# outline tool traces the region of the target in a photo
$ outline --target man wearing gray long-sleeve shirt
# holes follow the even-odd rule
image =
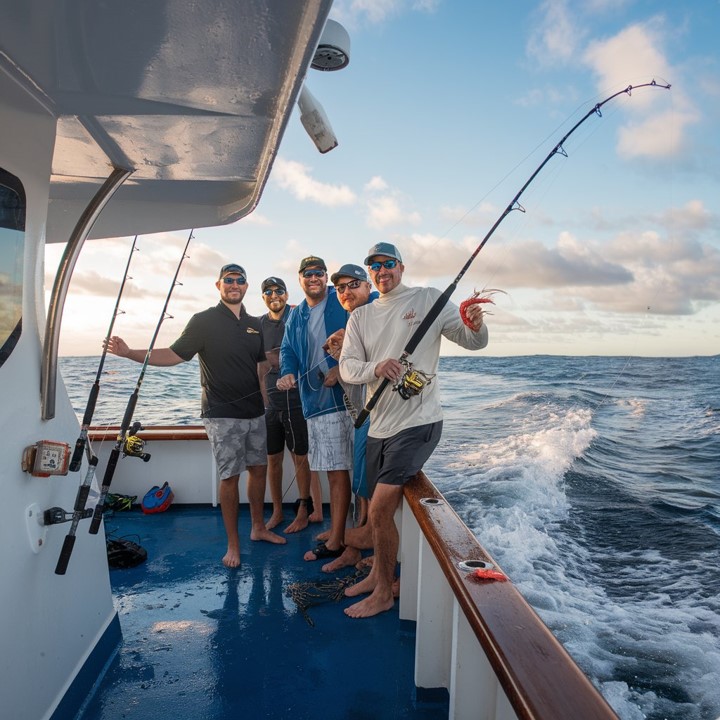
[[[429,379],[417,394],[412,394],[406,399],[398,392],[386,391],[379,399],[372,413],[367,446],[367,475],[369,484],[376,484],[370,505],[369,518],[372,528],[375,559],[370,575],[344,592],[351,597],[367,593],[371,595],[344,610],[349,617],[368,617],[390,609],[394,605],[393,586],[399,538],[393,516],[403,494],[403,485],[417,474],[435,449],[442,431],[442,412],[436,375],[442,336],[469,350],[483,349],[489,340],[480,305],[471,305],[466,312],[468,324],[464,324],[457,306],[448,302],[425,334],[410,358],[414,369]],[[343,382],[366,385],[369,398],[385,378],[394,384],[402,379],[407,369],[398,360],[413,333],[442,293],[434,288],[410,288],[401,283],[404,267],[399,250],[391,243],[379,243],[371,248],[365,261],[380,296],[375,302],[356,309],[348,322],[339,366]]]

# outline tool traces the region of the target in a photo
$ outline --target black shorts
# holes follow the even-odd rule
[[[443,421],[406,429],[389,438],[375,438],[368,436],[366,451],[368,489],[371,495],[377,483],[393,485],[403,485],[419,472],[436,447],[441,436]]]
[[[308,437],[307,424],[300,406],[288,409],[278,410],[269,407],[265,412],[265,419],[267,435],[267,454],[271,455],[283,452],[286,446],[289,450],[297,455],[306,455],[308,451]]]

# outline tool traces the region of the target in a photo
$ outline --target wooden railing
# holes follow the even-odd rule
[[[475,582],[459,565],[463,561],[480,560],[496,564],[433,484],[421,472],[416,479],[406,485],[402,525],[401,617],[417,620],[416,683],[419,687],[447,687],[450,692],[450,718],[519,718],[523,720],[616,720],[616,714],[510,581]]]

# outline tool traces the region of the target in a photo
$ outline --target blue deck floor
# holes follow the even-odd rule
[[[304,562],[301,558],[322,526],[314,525],[300,533],[288,535],[285,547],[249,541],[249,515],[241,513],[242,567],[229,571],[219,562],[225,550],[225,538],[219,509],[172,506],[166,513],[145,516],[137,509],[105,520],[108,535],[136,540],[149,552],[147,562],[135,568],[111,571],[110,576],[124,639],[119,652],[82,716],[83,720],[205,719],[246,718],[333,719],[434,718],[447,717],[447,699],[419,702],[413,682],[414,623],[399,621],[397,608],[371,619],[351,620],[341,612],[352,600],[325,603],[309,610],[314,626],[309,625],[285,591],[291,582],[333,578],[320,572],[321,562]]]

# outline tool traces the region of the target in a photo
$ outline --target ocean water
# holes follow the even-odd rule
[[[720,356],[701,358],[531,357],[491,358],[442,358],[439,377],[445,408],[444,438],[424,469],[623,720],[714,720],[720,716]],[[148,368],[134,418],[146,424],[192,424],[199,421],[198,367],[194,361],[174,368]],[[118,424],[138,377],[139,365],[108,356],[93,424]],[[61,369],[76,411],[82,416],[99,358],[61,358]]]

